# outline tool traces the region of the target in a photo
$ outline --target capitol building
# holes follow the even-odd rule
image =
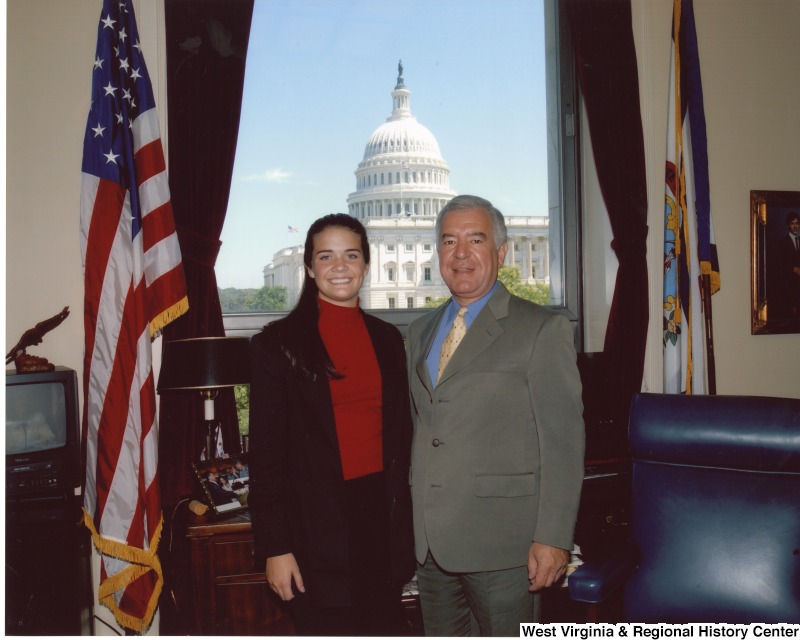
[[[411,93],[406,87],[400,62],[396,86],[392,92],[392,112],[388,119],[373,132],[367,141],[363,157],[356,170],[356,190],[347,197],[348,213],[362,222],[367,230],[370,243],[371,262],[369,276],[361,291],[362,308],[385,309],[425,307],[427,302],[450,294],[439,272],[434,233],[435,216],[447,202],[458,194],[449,187],[450,171],[433,134],[412,115],[410,105]],[[517,267],[524,283],[549,283],[549,229],[547,216],[505,216],[508,233],[508,249],[505,265]],[[287,288],[290,308],[298,300],[303,280],[303,245],[278,250],[264,270],[264,286]]]

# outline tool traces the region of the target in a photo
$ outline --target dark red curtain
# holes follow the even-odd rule
[[[649,315],[646,250],[647,226],[647,191],[636,57],[632,32],[630,0],[566,0],[566,7],[600,187],[609,216],[613,235],[612,247],[619,261],[615,287],[605,339],[604,350],[610,378],[608,387],[621,416],[626,416],[631,396],[641,390]]]
[[[169,325],[164,332],[164,340],[225,335],[214,269],[227,207],[238,135],[246,57],[254,0],[167,0],[165,4],[167,64],[169,183],[188,289],[189,312]],[[204,443],[203,409],[200,395],[172,393],[160,395],[160,436],[159,451],[162,500],[165,510],[196,490],[190,471],[190,463],[199,459]],[[225,448],[231,454],[239,451],[238,425],[232,391],[221,392],[216,401],[216,418],[221,421]]]
[[[221,244],[220,237],[226,213],[237,142],[246,58],[254,0],[165,0],[165,14],[167,47],[168,167],[172,201],[185,271],[190,309],[188,313],[166,327],[163,340],[225,335],[214,268]],[[204,445],[203,407],[200,395],[169,393],[160,395],[159,426],[159,473],[165,524],[159,549],[165,582],[160,601],[160,635],[188,635],[192,629],[191,555],[184,533],[191,516],[184,500],[197,492],[190,464],[198,460]],[[238,425],[232,391],[221,392],[216,401],[216,418],[221,421],[226,452],[234,453],[239,451]]]

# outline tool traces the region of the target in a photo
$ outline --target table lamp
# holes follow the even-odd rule
[[[166,391],[199,391],[204,401],[204,416],[207,428],[206,441],[206,459],[214,458],[214,433],[215,427],[214,402],[219,389],[250,383],[250,370],[249,339],[245,337],[204,337],[169,341],[163,343],[162,360],[157,389],[159,394]]]

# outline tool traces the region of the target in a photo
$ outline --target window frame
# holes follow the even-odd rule
[[[551,283],[555,271],[563,286],[563,304],[549,306],[566,316],[572,325],[577,351],[583,351],[584,334],[583,323],[583,273],[581,200],[580,143],[580,95],[574,56],[564,0],[544,0],[545,24],[554,24],[556,29],[545,28],[546,46],[556,50],[555,59],[546,55],[547,108],[548,130],[558,130],[559,145],[548,144],[548,167],[559,166],[556,187],[551,176],[549,210],[551,237],[555,229],[561,236],[559,255],[550,259]],[[253,335],[268,323],[286,316],[289,311],[269,312],[223,313],[223,322],[226,335]],[[429,312],[430,308],[418,307],[413,309],[399,308],[396,303],[394,308],[368,309],[369,313],[395,325],[405,337],[409,323]],[[409,173],[405,172],[404,183],[408,183]],[[400,171],[396,181],[400,182]],[[561,215],[554,216],[554,210]],[[390,173],[389,184],[393,181]]]

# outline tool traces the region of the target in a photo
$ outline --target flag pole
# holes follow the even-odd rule
[[[716,382],[715,361],[713,341],[713,324],[711,294],[711,278],[710,274],[701,274],[701,287],[703,307],[707,369],[708,395],[716,395]]]

